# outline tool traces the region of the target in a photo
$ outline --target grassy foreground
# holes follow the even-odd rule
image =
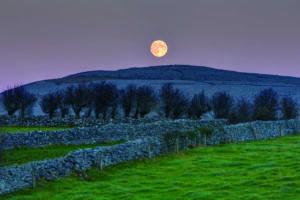
[[[37,186],[37,190],[33,192],[30,188],[21,190],[10,194],[0,196],[0,198],[9,199],[82,199],[86,200],[97,199],[178,199],[246,199],[300,199],[300,135],[293,135],[280,138],[258,141],[229,144],[183,151],[178,155],[173,154],[155,158],[151,161],[146,159],[133,161],[128,163],[124,162],[114,166],[105,167],[103,173],[96,169],[92,169],[87,172],[88,178],[82,180],[75,172],[62,179],[52,182],[40,182]]]
[[[9,166],[15,164],[22,164],[27,163],[33,161],[42,161],[46,159],[52,159],[61,157],[66,156],[69,152],[74,151],[79,149],[94,148],[100,146],[110,146],[126,142],[126,140],[120,140],[115,142],[111,141],[99,143],[83,144],[77,145],[57,144],[40,147],[24,147],[18,148],[18,147],[13,149],[4,151],[4,156],[8,161],[7,166]]]
[[[48,131],[61,130],[65,129],[74,128],[74,126],[70,127],[35,127],[19,126],[0,126],[0,134],[7,133],[23,132],[34,131]]]

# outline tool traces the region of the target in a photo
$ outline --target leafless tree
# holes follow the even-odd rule
[[[165,113],[165,116],[168,118],[172,110],[172,106],[174,103],[174,92],[173,85],[171,83],[167,83],[163,85],[160,90],[160,98],[162,102],[162,107]]]
[[[182,114],[185,114],[188,108],[188,99],[184,93],[178,89],[177,88],[174,92],[174,100],[172,106],[172,113],[175,119],[181,118]]]
[[[290,96],[285,96],[287,97],[283,97],[280,102],[280,107],[283,117],[283,119],[296,119],[299,113],[298,112],[298,105],[296,101]]]
[[[192,99],[189,104],[188,112],[189,118],[194,118],[194,117],[198,119],[200,116],[210,110],[209,101],[208,97],[205,94],[203,89],[202,92],[194,95]]]
[[[268,88],[268,89],[261,90],[258,95],[255,96],[254,105],[254,119],[257,120],[261,120],[265,121],[270,120],[276,120],[277,118],[277,112],[279,108],[279,104],[278,101],[279,97],[276,91],[275,92],[272,88]]]
[[[93,90],[94,92],[93,105],[96,118],[98,118],[100,113],[102,114],[104,119],[106,118],[107,112],[109,107],[112,107],[112,116],[114,119],[116,112],[116,108],[118,105],[119,96],[119,92],[116,85],[111,83],[106,83],[105,81],[101,81],[103,82],[94,85]]]
[[[253,107],[252,103],[243,97],[241,97],[233,107],[230,112],[229,121],[233,124],[247,122],[252,120],[253,114]]]
[[[19,108],[19,104],[20,99],[19,94],[20,96],[19,88],[20,87],[16,86],[12,88],[9,88],[5,91],[3,93],[3,98],[2,103],[9,116],[12,116]]]
[[[72,95],[72,97],[71,106],[76,116],[76,120],[80,118],[80,112],[81,112],[83,108],[87,107],[89,105],[92,94],[91,94],[87,84],[81,83],[75,87],[71,86],[72,87],[67,89]]]
[[[70,108],[72,104],[73,93],[73,89],[74,88],[70,87],[64,90],[60,90],[55,93],[55,97],[57,102],[57,106],[60,111],[61,117],[64,118],[69,112]]]
[[[12,88],[10,88],[3,93],[3,103],[4,107],[9,115],[11,116],[17,111],[19,111],[21,117],[25,117],[26,114],[32,112],[32,109],[37,99],[34,95],[29,92],[22,86],[16,86]]]
[[[58,108],[58,99],[54,93],[50,93],[48,94],[43,96],[41,101],[40,102],[40,106],[42,110],[45,114],[48,114],[50,119],[52,119],[55,112]]]
[[[188,104],[188,101],[185,94],[181,91],[178,89],[174,89],[172,84],[170,83],[166,83],[161,87],[159,96],[162,104],[162,109],[164,110],[166,118],[170,117],[170,113],[172,113],[175,119],[179,117],[184,113],[186,112]]]
[[[233,103],[233,99],[231,95],[229,93],[225,92],[218,92],[214,94],[211,100],[212,109],[213,109],[215,116],[215,118],[219,119],[223,118],[227,119],[229,118],[229,114],[231,107],[232,109]]]
[[[137,89],[136,98],[136,110],[135,117],[136,119],[139,113],[142,118],[151,111],[157,102],[157,96],[155,92],[152,88],[151,86],[143,85],[145,86],[141,86]]]
[[[130,84],[124,89],[120,90],[120,102],[125,114],[125,117],[129,117],[131,111],[136,105],[136,98],[137,88],[135,84]]]

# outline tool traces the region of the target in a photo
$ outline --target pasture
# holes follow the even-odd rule
[[[290,135],[284,137],[258,141],[225,144],[209,147],[192,149],[180,152],[179,154],[170,154],[154,158],[152,160],[144,159],[120,163],[116,165],[105,167],[102,172],[97,168],[90,169],[86,173],[87,177],[83,178],[82,172],[76,171],[64,178],[58,180],[53,182],[47,182],[40,179],[35,192],[30,188],[24,189],[8,194],[0,195],[0,199],[97,199],[300,199],[300,135]]]

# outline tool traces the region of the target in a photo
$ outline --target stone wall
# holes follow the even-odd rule
[[[180,119],[182,120],[166,121],[157,121],[157,122],[134,125],[127,123],[113,124],[113,123],[101,126],[87,127],[78,127],[70,129],[61,130],[53,131],[35,131],[20,133],[12,133],[0,134],[0,138],[2,142],[2,148],[9,149],[18,146],[29,146],[27,147],[41,146],[53,144],[76,144],[100,142],[109,141],[117,141],[121,139],[131,140],[135,139],[148,137],[153,136],[157,136],[167,131],[172,130],[186,130],[201,126],[206,127],[219,127],[224,126],[228,122],[225,120],[190,120]]]
[[[124,161],[129,161],[136,158],[148,157],[148,144],[152,145],[151,154],[154,157],[162,154],[161,149],[162,149],[161,142],[156,138],[148,138],[146,139],[140,139],[109,147],[97,147],[94,149],[86,149],[70,152],[67,156],[51,160],[47,159],[44,161],[37,161],[21,165],[12,165],[14,166],[0,168],[0,194],[8,193],[17,190],[32,186],[32,176],[31,171],[33,170],[35,175],[35,179],[44,178],[47,180],[53,180],[60,176],[64,176],[68,173],[71,173],[75,169],[84,170],[95,166],[99,166],[100,160],[100,153],[102,153],[102,160],[103,166],[106,166],[118,163]]]
[[[3,126],[80,126],[84,127],[99,126],[104,125],[110,123],[116,124],[123,123],[135,124],[150,123],[157,121],[163,121],[168,119],[145,118],[137,119],[128,118],[106,119],[84,118],[79,119],[75,119],[74,117],[58,118],[49,119],[48,117],[43,116],[29,117],[21,118],[16,116],[0,115],[0,127]]]
[[[31,171],[33,170],[35,175],[35,179],[44,178],[47,180],[54,180],[59,176],[64,176],[75,169],[84,170],[95,166],[99,166],[100,160],[100,155],[102,152],[102,162],[104,167],[124,161],[129,161],[136,158],[148,157],[148,144],[151,144],[151,156],[154,157],[166,153],[166,145],[162,139],[162,134],[159,134],[155,137],[148,137],[127,142],[122,144],[109,147],[97,147],[94,149],[84,149],[71,152],[66,156],[61,158],[57,158],[53,160],[37,161],[21,165],[12,165],[14,166],[0,168],[0,194],[11,192],[23,188],[30,187],[32,183]],[[222,127],[215,128],[212,137],[207,140],[207,145],[213,145],[218,144],[222,141],[231,141],[238,142],[254,140],[260,140],[278,137],[292,134],[299,133],[300,123],[300,119],[296,120],[278,121],[269,122],[255,121],[255,122],[232,125],[225,125]],[[152,135],[150,130],[153,126],[141,126],[136,125],[131,131],[135,130],[138,137],[144,130],[148,135],[155,136],[155,134]],[[187,127],[189,122],[180,120],[176,122],[174,122],[178,128],[182,128]],[[180,149],[186,149],[189,142],[187,139],[179,140],[180,146],[179,144]],[[202,141],[202,137],[198,137],[197,141],[192,141],[198,143]],[[117,136],[116,130],[111,130],[110,134],[115,134]],[[123,130],[123,125],[120,125],[121,130]],[[189,128],[193,128],[190,125],[195,125],[190,123]],[[115,126],[110,125],[110,129]],[[161,131],[166,130],[162,127]],[[159,124],[157,121],[153,124]]]
[[[231,135],[232,132],[234,142],[239,142],[257,140],[262,140],[267,139],[274,138],[291,134],[299,133],[300,129],[300,119],[294,119],[292,120],[269,121],[257,121],[232,125],[230,125],[224,126],[225,135],[223,132],[223,140],[229,141],[232,142]],[[214,144],[218,143],[216,139],[214,137]],[[281,130],[280,132],[280,128],[281,126]]]

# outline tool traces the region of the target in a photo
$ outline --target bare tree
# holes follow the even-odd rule
[[[68,88],[64,90],[60,90],[55,93],[55,97],[57,102],[57,106],[60,111],[61,117],[64,118],[69,112],[70,108],[72,104],[73,94],[73,89],[72,87],[68,87]]]
[[[115,118],[116,108],[118,104],[119,96],[119,92],[115,84],[109,83],[104,82],[106,81],[101,81],[103,82],[94,85],[94,92],[93,105],[96,118],[98,118],[100,113],[102,114],[104,119],[106,118],[107,112],[109,107],[112,107],[112,117]]]
[[[172,105],[172,113],[175,119],[176,119],[180,118],[182,114],[185,114],[188,108],[188,99],[184,93],[178,89],[176,89],[173,94],[174,95]]]
[[[9,115],[12,116],[18,109],[21,117],[25,117],[25,114],[30,113],[31,113],[35,102],[37,101],[37,99],[34,95],[29,92],[22,86],[15,86],[14,88],[10,88],[4,92],[3,97],[3,103],[4,107]]]
[[[152,88],[151,86],[143,85],[145,86],[141,86],[137,89],[136,98],[136,109],[135,118],[137,118],[139,113],[142,118],[152,110],[155,105],[157,101],[157,97],[155,92]]]
[[[288,97],[283,97],[280,102],[280,107],[283,117],[283,119],[296,119],[299,113],[298,112],[298,105],[296,101],[290,96],[286,96]]]
[[[116,115],[117,111],[117,108],[119,104],[120,100],[120,93],[115,84],[108,84],[108,89],[106,89],[110,92],[109,93],[107,97],[108,102],[109,102],[108,106],[111,107],[111,117],[114,119]]]
[[[205,94],[203,89],[202,92],[194,95],[189,105],[188,112],[189,118],[193,118],[196,117],[197,119],[203,114],[210,110],[209,101],[208,96],[207,98]]]
[[[16,86],[13,88],[9,88],[5,91],[3,93],[3,98],[2,103],[9,116],[12,116],[19,108],[19,102],[20,100],[18,96],[19,96],[18,92],[19,88],[20,87]]]
[[[174,92],[173,85],[171,83],[167,83],[163,85],[160,90],[160,99],[162,103],[162,107],[165,113],[165,116],[168,118],[172,110],[172,106],[174,105],[174,96],[175,90]]]
[[[89,90],[87,85],[83,83],[81,83],[76,86],[76,87],[73,88],[72,85],[68,90],[71,92],[72,89],[72,100],[71,105],[74,112],[76,116],[76,120],[80,118],[80,112],[81,112],[83,108],[87,107],[90,102],[91,96],[90,90]]]
[[[271,88],[267,89],[265,89],[260,91],[258,95],[255,96],[254,105],[254,116],[253,116],[255,120],[261,120],[265,121],[270,120],[276,120],[277,118],[277,110],[279,109],[279,105],[278,101],[279,97],[276,91],[275,91]]]
[[[52,119],[55,112],[58,108],[58,99],[54,93],[50,93],[48,94],[43,96],[42,100],[40,102],[40,106],[42,110],[45,114],[48,114],[50,119]]]
[[[129,117],[131,111],[133,107],[135,107],[136,102],[136,98],[137,88],[135,84],[130,84],[124,89],[120,90],[120,97],[121,95],[120,102],[122,107],[125,113],[125,117]]]
[[[19,107],[20,115],[21,117],[25,117],[26,114],[30,114],[32,113],[33,107],[35,103],[37,100],[36,96],[26,90],[22,87],[22,97],[20,103],[20,109]]]
[[[172,110],[172,106],[174,101],[174,92],[173,85],[171,83],[167,83],[163,85],[160,90],[160,98],[162,102],[162,107],[165,113],[165,116],[168,118]]]
[[[247,122],[252,120],[253,114],[253,106],[250,101],[247,100],[243,97],[241,97],[233,107],[231,111],[230,112],[229,121],[234,124],[239,123]]]
[[[85,117],[90,117],[90,116],[92,112],[94,107],[93,103],[94,93],[94,85],[95,84],[91,83],[87,86],[87,94],[90,94],[87,97],[87,104],[86,108]]]
[[[188,104],[188,101],[185,94],[181,91],[178,89],[174,89],[172,84],[170,83],[166,83],[161,87],[159,96],[162,103],[162,108],[164,111],[167,118],[169,117],[171,113],[175,116],[173,117],[176,118],[180,117],[180,115],[186,112]]]
[[[212,108],[214,112],[215,116],[215,118],[219,119],[223,118],[228,119],[229,117],[229,112],[230,110],[233,105],[233,99],[232,97],[229,93],[225,92],[218,92],[214,94],[211,101]]]

